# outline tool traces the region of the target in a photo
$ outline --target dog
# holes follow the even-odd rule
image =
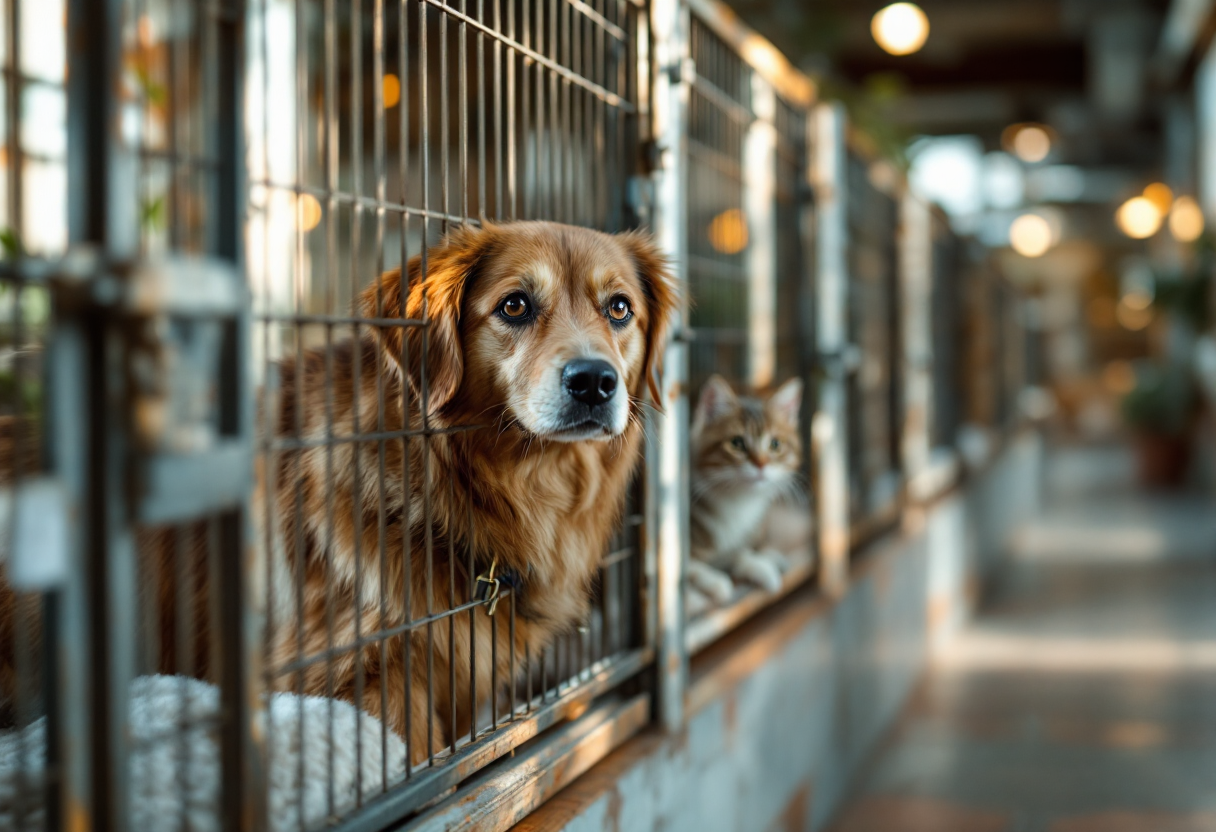
[[[474,713],[486,705],[496,680],[502,695],[526,653],[533,656],[585,618],[598,566],[621,517],[626,493],[640,458],[646,393],[658,404],[661,360],[680,293],[662,255],[643,233],[608,234],[544,221],[460,227],[401,270],[387,272],[358,298],[356,314],[370,321],[361,337],[300,353],[281,362],[276,412],[262,414],[280,449],[259,473],[254,505],[255,541],[269,541],[266,676],[277,690],[336,697],[358,705],[405,739],[412,763],[419,763],[469,733]],[[142,556],[166,575],[175,574],[165,554],[171,547],[163,532],[144,536]],[[209,676],[207,621],[197,621],[190,665]],[[515,626],[488,605],[463,611],[498,586],[515,611]],[[160,641],[168,649],[177,641],[169,612]],[[205,535],[198,534],[189,561],[204,563]],[[164,580],[161,610],[173,609],[172,581]],[[205,587],[191,602],[199,612],[209,609]],[[206,570],[199,568],[189,581],[206,584]],[[0,645],[0,667],[12,655]],[[179,657],[161,662],[168,673]],[[434,618],[459,607],[454,618]]]

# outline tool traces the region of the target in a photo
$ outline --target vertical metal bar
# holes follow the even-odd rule
[[[810,121],[810,141],[814,151],[813,178],[818,216],[816,254],[818,291],[817,342],[826,369],[819,390],[819,409],[813,429],[819,468],[819,508],[820,586],[825,593],[836,597],[843,593],[847,582],[849,527],[848,434],[851,429],[846,416],[846,369],[844,355],[849,343],[846,324],[848,295],[845,118],[844,108],[835,104],[818,104]]]
[[[688,407],[685,391],[688,372],[687,343],[677,337],[666,350],[661,408],[646,448],[647,466],[655,471],[657,504],[659,508],[656,557],[658,620],[656,716],[666,730],[679,730],[683,724],[684,689],[687,677],[687,655],[684,649],[683,575],[689,544],[688,513],[689,465],[687,441]],[[686,76],[689,22],[688,10],[677,0],[651,0],[650,17],[656,64],[660,70],[655,79],[652,116],[653,133],[660,160],[654,175],[655,205],[653,231],[657,247],[668,257],[681,283],[687,283],[687,112],[689,92]],[[673,328],[678,334],[688,323],[688,309],[681,310]]]
[[[303,218],[304,202],[301,190],[307,181],[309,152],[307,131],[311,120],[309,78],[307,59],[309,38],[307,0],[294,0],[295,39],[296,127],[296,158],[295,231],[297,276],[293,284],[293,306],[297,321],[294,325],[294,379],[305,379],[304,361],[305,329],[298,319],[307,311],[305,280],[310,276],[303,271],[308,260]],[[306,550],[304,533],[303,454],[293,454],[291,479],[295,486],[292,513],[295,560],[294,578],[295,604],[291,625],[295,631],[295,658],[298,666],[305,654],[303,621],[305,614],[305,566],[303,554]],[[300,667],[295,673],[294,687],[298,700],[296,727],[296,741],[301,744],[305,741],[304,696],[307,668]],[[298,439],[304,436],[304,384],[296,383],[294,392],[292,433]],[[297,795],[296,812],[302,826],[305,818],[305,794],[302,788]],[[296,773],[299,782],[304,783],[305,769],[304,755],[299,755]]]
[[[266,569],[264,548],[252,544],[249,509],[243,508],[223,513],[216,520],[220,574],[219,604],[221,636],[221,706],[225,718],[221,738],[221,814],[225,828],[256,831],[267,826],[262,738],[265,734],[261,660],[266,612],[264,595],[250,591]],[[216,255],[243,270],[246,198],[244,77],[246,8],[244,0],[228,0],[224,5],[204,10],[209,63],[215,74],[212,90],[207,93],[206,123],[213,126],[204,147],[211,150],[218,165],[214,178],[213,211],[208,223]],[[221,358],[220,424],[223,431],[253,446],[254,414],[250,360],[248,311],[241,314]]]
[[[475,741],[478,735],[477,718],[478,701],[476,680],[477,672],[477,645],[476,621],[477,609],[474,607],[469,610],[468,624],[469,640],[469,674],[470,684],[469,697],[470,719],[470,740]],[[471,600],[475,593],[476,575],[472,545],[468,545],[466,557],[466,597]],[[474,518],[471,480],[467,480],[464,495],[467,507],[466,520],[466,539],[471,542],[474,536]],[[492,703],[492,708],[496,708],[496,703]]]
[[[115,259],[130,259],[138,250],[137,200],[135,190],[136,161],[133,153],[122,145],[118,123],[119,107],[116,92],[121,59],[122,0],[70,0],[68,8],[68,165],[69,191],[74,197],[68,201],[70,242],[97,244]]]
[[[385,69],[384,0],[373,0],[373,93],[374,129],[373,144],[376,214],[376,276],[383,274],[385,267],[385,203],[387,199],[387,178],[385,158],[385,112],[384,87]],[[388,617],[386,588],[388,579],[386,492],[386,439],[376,439],[377,561],[378,622],[381,629]],[[388,643],[382,636],[376,643],[379,661],[378,676],[380,703],[380,789],[388,788],[388,728],[390,717],[388,710]],[[375,430],[379,435],[385,432],[386,410],[384,373],[375,371],[376,408]],[[375,367],[384,367],[385,358],[382,339],[375,338],[374,343]],[[401,106],[406,77],[398,76],[398,106]],[[377,297],[376,317],[384,317],[383,298]],[[400,165],[405,166],[408,159],[400,158]]]
[[[448,669],[448,714],[449,750],[454,753],[456,749],[458,713],[457,709],[456,644],[456,615],[453,611],[457,607],[456,592],[456,564],[458,557],[454,533],[447,536],[448,587],[447,608],[446,612],[448,651],[447,661]],[[447,493],[448,505],[455,505],[455,488],[454,477],[447,477]]]
[[[23,80],[20,31],[21,21],[21,0],[7,0],[6,49],[8,59],[6,92],[6,104],[7,134],[5,141],[7,149],[7,215],[9,229],[15,234],[18,241],[25,240],[25,230],[23,218],[24,194],[24,158],[21,139]]]
[[[450,121],[448,96],[449,90],[448,15],[445,7],[439,11],[438,29],[439,59],[438,63],[439,101],[439,122],[440,134],[439,138],[440,164],[440,204],[443,217],[440,226],[441,233],[445,234],[450,230],[448,218],[451,213],[450,198],[451,179],[450,162]]]
[[[351,297],[356,298],[361,288],[361,261],[364,206],[360,198],[364,195],[363,170],[363,13],[362,0],[350,0],[350,49],[351,101],[349,114],[351,138],[350,163],[352,170],[352,193],[355,198],[351,208],[351,264],[350,285]],[[355,806],[363,805],[364,783],[364,752],[362,723],[365,705],[365,672],[363,638],[364,621],[363,530],[364,511],[361,486],[350,488],[354,560],[353,639],[355,723]],[[363,378],[361,338],[363,333],[358,322],[352,324],[352,389],[361,392]],[[351,447],[352,475],[354,483],[363,483],[362,463],[363,449],[361,440],[353,440]],[[363,432],[360,394],[351,395],[351,433],[357,436]],[[373,74],[372,86],[381,86],[380,77]],[[378,123],[382,116],[381,111],[375,110],[372,119]],[[373,42],[373,53],[379,45]]]
[[[545,157],[548,163],[546,173],[546,218],[558,221],[562,220],[560,194],[560,167],[563,147],[561,127],[561,108],[559,94],[559,77],[555,71],[543,70],[538,75],[548,77],[549,96],[546,109],[548,116],[548,128],[545,145]],[[549,0],[548,21],[549,26],[548,51],[547,56],[556,64],[561,63],[558,42],[558,0]]]
[[[409,128],[410,96],[409,51],[409,14],[407,0],[400,0],[398,7],[398,66],[401,96],[400,104],[399,153],[401,201],[408,206],[409,159],[410,137]],[[413,634],[408,632],[402,635],[402,655],[403,721],[407,750],[404,768],[407,780],[413,776],[412,761],[417,752],[412,718]],[[403,617],[407,623],[414,620],[413,598],[412,539],[408,511],[399,520],[403,542],[401,595],[403,599]],[[408,439],[402,441],[401,475],[406,492],[407,505],[412,500],[411,467],[412,448]],[[409,260],[409,213],[407,209],[401,216],[401,276],[406,277]],[[402,425],[411,426],[409,385],[400,384]],[[401,291],[395,313],[402,319],[406,318],[408,292]],[[420,62],[420,104],[425,115],[425,64]],[[410,366],[409,338],[402,337],[402,366]],[[425,183],[425,165],[420,178]],[[422,250],[425,252],[425,225]],[[423,4],[419,4],[421,18]]]
[[[777,100],[774,89],[754,71],[744,69],[751,82],[753,107],[756,117],[747,127],[743,139],[743,208],[749,240],[745,255],[748,286],[748,377],[752,388],[761,389],[773,383],[776,370],[777,306],[777,268],[775,194],[776,133],[773,123],[776,113]]]
[[[186,794],[190,778],[189,768],[190,754],[189,740],[190,736],[189,682],[196,671],[193,665],[193,625],[198,613],[191,585],[195,577],[186,571],[192,566],[188,562],[197,544],[197,531],[185,524],[174,527],[171,532],[172,540],[171,566],[173,574],[173,612],[175,651],[175,666],[172,670],[176,675],[177,696],[176,753],[174,787],[182,794]],[[182,830],[188,828],[188,804],[183,800],[178,809],[177,823]]]
[[[70,790],[90,803],[96,830],[123,830],[127,817],[127,685],[133,674],[134,613],[130,604],[111,602],[129,597],[135,581],[133,545],[124,495],[125,436],[117,414],[123,413],[121,344],[103,317],[87,313],[79,321],[79,342],[68,325],[65,350],[84,350],[74,378],[86,380],[83,407],[72,415],[87,414],[87,436],[80,454],[83,504],[81,538],[86,546],[84,577],[84,631],[73,614],[65,617],[64,639],[80,638],[87,646],[88,680],[77,680],[88,692],[87,701],[69,691],[65,705],[71,741],[84,736],[84,724],[91,724],[88,748],[90,786],[85,792],[83,767],[70,764]],[[68,153],[70,241],[77,244],[94,244],[110,258],[130,257],[137,248],[133,156],[119,145],[117,85],[121,56],[122,0],[72,0],[68,8]],[[81,809],[68,803],[65,818],[74,822],[81,818]],[[64,355],[60,370],[75,359]]]
[[[516,691],[518,680],[516,673],[516,644],[515,637],[516,615],[516,598],[514,590],[511,590],[509,600],[508,639],[508,695],[509,715],[508,720],[514,720],[516,715]],[[495,681],[497,677],[496,660],[492,666],[492,671]],[[495,712],[497,709],[497,701],[495,692],[494,705]],[[496,637],[492,640],[496,642]]]
[[[933,223],[929,206],[913,195],[907,193],[901,202],[899,282],[903,315],[900,360],[904,367],[904,410],[908,418],[904,419],[902,444],[902,464],[908,479],[910,496],[917,497],[917,475],[925,471],[929,464],[931,448],[932,402],[932,326],[931,313]]]
[[[337,311],[338,240],[337,223],[340,152],[340,128],[338,118],[338,29],[336,0],[323,0],[323,59],[324,63],[322,132],[324,189],[326,198],[325,224],[326,286],[325,312],[332,314]],[[323,556],[327,575],[334,575],[333,554],[336,536],[334,413],[334,324],[328,321],[323,324],[324,338],[324,522]],[[335,747],[334,708],[335,678],[334,669],[336,614],[333,581],[325,582],[325,695],[327,699],[326,740],[328,749]],[[326,762],[326,783],[325,788],[327,812],[332,816],[336,803],[334,760],[332,756]]]
[[[487,81],[485,61],[485,36],[479,30],[476,34],[477,99],[478,183],[478,217],[483,221],[489,218],[487,206],[487,174],[486,170],[487,158],[486,154],[487,118],[485,86]],[[477,0],[476,19],[480,22],[485,23],[485,0]]]
[[[426,755],[428,765],[434,766],[434,637],[432,616],[433,611],[433,529],[429,520],[432,510],[430,467],[431,439],[429,432],[429,394],[427,373],[429,333],[422,340],[420,362],[420,413],[423,428],[422,443],[422,472],[425,561],[424,592],[425,612],[428,618],[426,626]],[[421,278],[424,282],[428,273],[427,249],[430,239],[429,234],[430,178],[428,89],[430,81],[430,69],[428,57],[427,13],[426,4],[419,4],[419,50],[420,107],[419,124],[422,146],[421,170],[422,192],[421,196],[423,237],[421,249]],[[429,311],[424,299],[423,318],[429,329]]]
[[[506,209],[499,207],[499,217],[511,220],[515,219],[518,195],[518,169],[516,145],[516,126],[515,119],[517,107],[516,94],[516,68],[518,56],[514,48],[507,48],[504,53],[506,64]],[[495,0],[496,26],[498,21],[499,7],[503,1],[507,3],[507,36],[510,41],[515,42],[515,13],[516,3],[512,0]],[[496,98],[496,119],[500,119],[501,99]],[[496,124],[501,148],[501,121],[497,120]],[[496,96],[498,93],[498,85],[496,85]]]
[[[54,638],[48,638],[44,653],[53,658],[45,665],[57,675],[54,698],[48,701],[47,764],[58,764],[57,795],[51,798],[46,821],[48,830],[65,828],[88,829],[94,808],[90,778],[93,738],[88,730],[92,687],[97,678],[91,674],[89,651],[93,642],[88,636],[92,615],[87,577],[91,571],[84,542],[96,524],[91,514],[82,510],[89,473],[87,453],[91,426],[79,417],[89,405],[88,389],[79,382],[85,377],[89,344],[87,329],[78,318],[70,317],[54,308],[47,348],[47,466],[63,485],[67,501],[82,522],[69,525],[67,531],[72,568],[65,586],[47,604],[48,624],[53,618]]]

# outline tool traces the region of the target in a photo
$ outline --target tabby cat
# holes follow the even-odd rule
[[[691,518],[692,559],[688,574],[687,612],[692,615],[714,604],[728,603],[734,591],[734,578],[776,592],[789,565],[788,558],[765,543],[765,522],[772,507],[784,497],[795,497],[800,493],[799,472],[802,459],[799,419],[803,387],[799,379],[788,380],[765,399],[738,395],[723,378],[715,374],[703,386],[695,412],[691,434],[692,469]]]

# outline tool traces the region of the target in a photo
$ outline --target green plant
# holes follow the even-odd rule
[[[1211,305],[1209,298],[1211,278],[1207,270],[1195,270],[1188,273],[1157,276],[1154,282],[1154,305],[1164,313],[1175,315],[1180,319],[1188,321],[1198,329],[1205,329],[1209,323]]]
[[[1136,385],[1122,400],[1122,414],[1129,427],[1142,432],[1165,435],[1180,435],[1185,433],[1190,424],[1196,400],[1193,384],[1189,374],[1182,366],[1145,363],[1136,368]]]

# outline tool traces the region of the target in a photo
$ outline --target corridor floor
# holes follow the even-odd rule
[[[1216,832],[1216,499],[1195,495],[1148,495],[1135,491],[1131,461],[1125,453],[1088,449],[1049,453],[1041,519],[1016,537],[1012,560],[976,619],[943,651],[883,748],[864,772],[859,787],[830,832]]]

